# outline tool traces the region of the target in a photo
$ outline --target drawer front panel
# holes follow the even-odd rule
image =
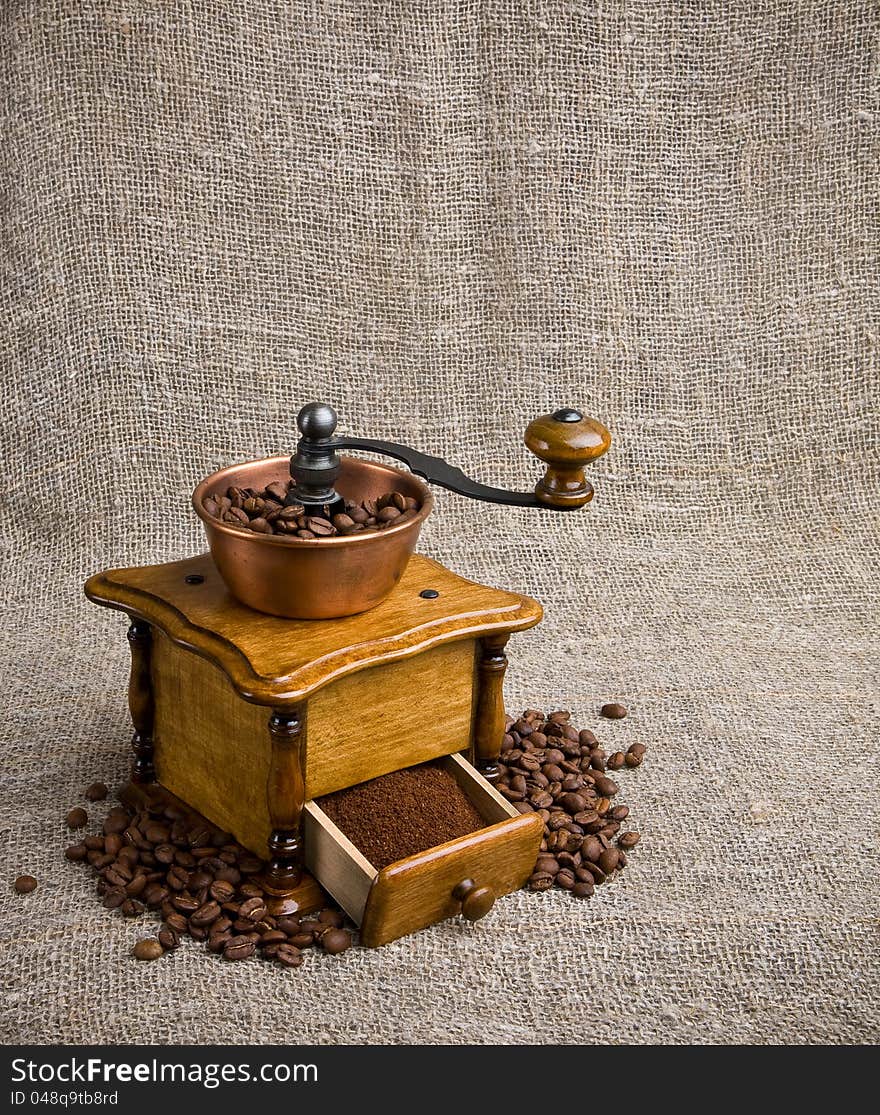
[[[469,836],[391,865],[379,872],[369,893],[361,927],[361,941],[368,947],[375,947],[459,913],[461,904],[453,895],[454,889],[466,879],[472,879],[479,887],[488,886],[497,898],[521,887],[533,870],[543,830],[542,820],[533,813],[506,820]]]
[[[316,693],[309,701],[305,777],[307,799],[316,798],[393,771],[466,749],[471,746],[475,668],[475,640],[470,639],[438,647],[401,661],[364,670],[344,677]]]

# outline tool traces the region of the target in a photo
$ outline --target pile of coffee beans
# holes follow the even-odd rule
[[[329,515],[327,507],[321,515],[305,509],[301,503],[285,503],[294,484],[292,480],[286,482],[278,481],[271,483],[263,490],[230,486],[225,493],[218,492],[205,497],[202,502],[203,509],[210,515],[231,526],[261,534],[272,534],[294,539],[314,539],[376,532],[411,520],[419,513],[420,505],[416,499],[396,491],[357,503],[345,502],[345,511]]]
[[[266,865],[232,838],[185,809],[157,802],[137,811],[118,806],[111,808],[99,834],[88,835],[65,850],[67,860],[88,864],[98,877],[97,890],[105,908],[134,919],[151,910],[163,919],[157,935],[137,941],[132,954],[139,960],[154,960],[177,948],[186,936],[205,943],[209,950],[232,962],[257,955],[291,968],[303,964],[303,951],[317,944],[328,954],[337,955],[352,946],[352,936],[341,910],[330,908],[308,915],[272,916],[267,909],[268,896],[255,880]],[[67,823],[71,829],[83,829],[89,821],[85,810],[79,807],[68,814]],[[107,789],[96,783],[85,792],[88,800],[101,800]]]
[[[633,743],[626,752],[617,751],[609,757],[591,730],[572,727],[569,712],[561,710],[548,714],[528,708],[519,719],[508,718],[500,759],[501,778],[495,785],[520,813],[538,812],[544,823],[544,836],[535,869],[527,883],[531,890],[540,891],[560,887],[579,899],[591,896],[595,888],[628,863],[626,853],[639,842],[640,833],[620,830],[630,811],[627,806],[613,804],[620,787],[605,771],[641,765],[646,749],[643,744]]]

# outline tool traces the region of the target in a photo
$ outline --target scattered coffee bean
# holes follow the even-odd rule
[[[80,844],[72,845],[65,849],[65,857],[69,860],[73,862],[84,860],[87,856],[89,851],[84,842]]]
[[[280,943],[276,948],[272,955],[278,961],[286,967],[298,967],[302,965],[303,961],[303,957],[301,951],[292,944],[284,943]]]
[[[210,893],[213,899],[220,903],[229,902],[234,897],[236,888],[232,883],[222,879],[216,879],[210,886]]]
[[[164,953],[163,946],[159,939],[153,938],[145,938],[136,942],[133,948],[133,954],[139,961],[150,961],[160,958]]]
[[[352,943],[352,938],[350,933],[342,928],[333,926],[325,931],[321,936],[320,940],[324,951],[332,955],[340,954],[350,948]]]
[[[253,955],[256,947],[253,941],[245,937],[235,937],[227,940],[222,953],[224,959],[232,961],[248,959]]]
[[[630,849],[635,847],[640,842],[640,833],[636,831],[629,831],[622,834],[618,837],[618,845],[625,849]]]
[[[627,710],[625,706],[616,702],[603,704],[600,710],[600,715],[609,719],[621,719],[627,716]]]
[[[89,801],[96,802],[104,800],[108,794],[108,788],[104,783],[96,782],[90,785],[85,791],[85,796]]]
[[[599,858],[598,863],[599,867],[608,875],[612,873],[617,868],[619,861],[619,852],[614,846],[604,849]]]
[[[38,885],[37,879],[30,875],[21,875],[15,879],[13,886],[17,893],[22,895],[31,893],[37,889]]]
[[[80,829],[86,826],[88,822],[88,815],[85,809],[78,807],[71,810],[66,817],[66,825],[72,830]]]
[[[542,891],[551,889],[554,884],[554,875],[547,872],[535,872],[530,877],[528,881],[529,888],[534,891]]]
[[[302,927],[298,932],[290,936],[290,943],[300,949],[310,948],[314,945],[315,938],[313,932]]]
[[[166,924],[160,931],[157,938],[165,951],[172,951],[178,948],[180,944],[180,937],[178,932]]]

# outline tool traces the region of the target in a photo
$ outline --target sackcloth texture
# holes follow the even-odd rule
[[[11,1042],[642,1043],[868,1043],[880,1037],[878,994],[877,638],[877,7],[868,2],[402,0],[398,3],[12,0],[3,6],[1,422],[3,485],[2,1041]],[[129,949],[155,922],[132,923],[100,908],[88,873],[64,861],[64,816],[94,778],[120,785],[130,765],[125,617],[89,605],[80,586],[98,569],[178,559],[206,548],[188,498],[198,479],[228,463],[292,450],[296,409],[313,397],[334,402],[345,433],[401,440],[448,458],[485,482],[527,489],[542,472],[520,439],[531,417],[573,404],[609,424],[614,446],[590,472],[598,494],[587,511],[564,516],[483,505],[440,491],[419,548],[463,575],[540,598],[547,613],[540,627],[511,639],[506,707],[568,708],[609,747],[646,742],[646,764],[619,777],[642,841],[622,876],[580,905],[562,893],[510,895],[475,927],[452,920],[381,949],[309,957],[294,973],[263,963],[225,964],[193,943],[155,964],[135,964]],[[632,710],[620,724],[599,721],[598,705],[617,697]],[[35,895],[13,895],[10,881],[25,870],[41,880]]]

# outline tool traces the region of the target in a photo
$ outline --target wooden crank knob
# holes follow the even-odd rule
[[[533,420],[525,430],[524,441],[528,448],[548,466],[545,474],[535,487],[536,498],[542,503],[558,508],[578,508],[589,502],[593,496],[593,487],[584,475],[584,466],[597,459],[608,450],[611,440],[608,430],[599,422],[571,408],[565,408]]]
[[[474,922],[485,916],[493,906],[495,898],[493,891],[488,886],[479,886],[471,879],[465,879],[456,886],[452,893],[454,898],[461,902],[461,913],[468,920]]]

